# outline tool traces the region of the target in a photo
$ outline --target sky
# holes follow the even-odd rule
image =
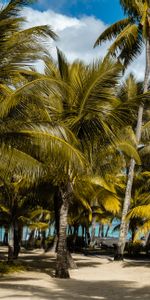
[[[90,63],[95,59],[102,59],[107,52],[110,44],[108,42],[99,47],[93,48],[94,43],[100,34],[111,24],[123,18],[124,15],[118,0],[38,0],[35,4],[27,7],[22,11],[22,15],[25,16],[27,20],[26,27],[48,24],[57,34],[59,38],[57,42],[49,41],[47,42],[47,46],[52,56],[56,59],[56,45],[66,56],[70,63],[76,59],[81,59],[86,63]],[[144,52],[131,65],[128,69],[128,73],[131,72],[135,74],[138,79],[143,79],[144,69]],[[2,0],[6,3],[8,0]]]
[[[123,12],[120,6],[119,1],[120,0],[39,0],[37,4],[33,6],[42,11],[44,10],[51,9],[55,11],[56,12],[73,17],[77,17],[79,18],[85,15],[91,16],[91,15],[96,17],[97,18],[102,20],[106,23],[111,23],[123,17]]]

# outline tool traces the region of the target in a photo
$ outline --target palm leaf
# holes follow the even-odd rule
[[[127,219],[138,217],[142,218],[146,218],[146,219],[150,218],[150,204],[146,204],[148,205],[141,205],[134,208],[130,210],[128,214],[127,215]]]
[[[136,163],[140,165],[141,164],[141,160],[139,155],[136,149],[132,145],[128,143],[122,142],[123,143],[119,143],[118,148],[125,154],[129,157],[131,157],[135,159]]]
[[[27,154],[17,149],[10,146],[6,146],[5,144],[2,144],[0,148],[0,177],[4,180],[8,178],[9,178],[15,182],[17,181],[18,183],[18,177],[20,181],[20,177],[22,182],[23,179],[23,182],[24,186],[30,186],[38,182],[39,179],[44,176],[44,170],[41,163],[40,163],[35,159]]]
[[[138,28],[136,24],[130,24],[125,27],[125,28],[117,37],[114,42],[110,47],[109,49],[109,53],[116,56],[117,51],[120,50],[121,50],[127,45],[129,49],[133,44],[134,44],[137,38],[138,34]]]
[[[116,37],[117,37],[118,33],[119,35],[125,27],[129,25],[127,24],[131,24],[132,19],[130,18],[125,18],[125,19],[118,21],[117,22],[113,24],[109,27],[99,36],[94,45],[94,47],[99,46],[97,45],[101,45],[101,43],[107,41],[107,40],[111,40]]]
[[[138,229],[135,235],[134,242],[139,238],[140,235],[141,237],[141,234],[147,235],[145,234],[149,233],[150,229],[150,220],[146,220],[148,221],[145,221],[143,225],[138,227]]]
[[[120,3],[123,8],[125,13],[134,17],[138,17],[140,12],[144,11],[143,10],[143,3],[145,2],[141,1],[133,0],[132,1],[128,0],[120,0]]]
[[[70,144],[70,137],[72,143],[76,143],[76,139],[72,140],[73,136],[70,132],[65,130],[62,126],[50,126],[46,127],[42,126],[38,127],[39,126],[32,126],[32,128],[24,129],[20,130],[17,134],[21,136],[25,139],[31,138],[32,144],[28,146],[31,147],[31,152],[34,144],[37,148],[37,153],[35,154],[37,158],[48,163],[48,168],[52,168],[52,174],[55,171],[57,175],[54,179],[55,181],[58,175],[60,181],[64,174],[69,174],[69,178],[73,178],[77,172],[82,173],[84,172],[86,163],[85,159],[83,155],[75,146]],[[33,154],[34,156],[34,151]]]

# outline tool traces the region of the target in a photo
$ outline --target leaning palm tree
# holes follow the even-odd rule
[[[100,35],[95,44],[95,46],[99,45],[103,42],[107,40],[111,40],[115,37],[115,40],[109,49],[108,54],[117,57],[119,61],[123,63],[124,67],[126,68],[130,62],[140,54],[142,50],[142,46],[145,44],[146,57],[145,72],[145,76],[144,80],[143,89],[145,93],[148,91],[148,82],[150,71],[150,19],[149,15],[150,9],[150,5],[149,0],[137,1],[119,0],[124,10],[128,15],[128,17],[114,24],[108,28]],[[123,259],[123,253],[125,244],[126,234],[127,228],[126,227],[125,216],[128,211],[130,204],[132,185],[133,181],[135,164],[135,160],[131,159],[130,167],[129,171],[124,203],[120,232],[120,236],[118,246],[118,254],[116,255],[116,259]],[[142,102],[139,107],[137,120],[136,133],[137,144],[139,144],[141,137],[142,120],[143,116],[144,105]]]

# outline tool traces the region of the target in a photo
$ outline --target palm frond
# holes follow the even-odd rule
[[[137,231],[135,235],[134,242],[142,235],[140,234],[147,235],[145,234],[149,233],[150,229],[150,220],[146,220],[148,221],[145,221],[143,225],[139,226]]]
[[[4,145],[6,144],[1,144],[0,151],[0,177],[4,180],[9,178],[15,186],[15,182],[16,183],[20,185],[20,180],[23,181],[23,185],[26,186],[30,186],[34,184],[37,184],[40,179],[45,176],[44,170],[42,166],[42,164],[32,157],[24,152],[20,151],[17,149],[10,146]]]
[[[25,140],[31,138],[32,143],[30,147],[32,150],[32,145],[35,145],[37,147],[37,151],[36,155],[38,159],[47,162],[48,169],[56,170],[55,171],[60,180],[62,175],[62,179],[64,174],[69,174],[70,178],[73,178],[77,172],[83,173],[85,169],[86,161],[83,155],[75,146],[76,139],[73,139],[73,135],[69,131],[64,128],[60,126],[49,126],[50,127],[38,126],[32,126],[32,128],[24,129],[18,131],[18,135],[20,132],[20,136],[24,137]]]
[[[142,141],[144,142],[148,142],[150,138],[150,121],[146,122],[142,127]]]
[[[140,12],[144,11],[143,10],[144,2],[146,1],[142,1],[132,0],[133,1],[127,0],[120,0],[120,3],[124,10],[124,12],[128,14],[129,16],[138,17]]]
[[[21,10],[23,6],[31,2],[26,0],[13,0],[15,1],[10,1],[6,7],[2,6],[0,13],[0,79],[2,83],[6,83],[7,80],[11,84],[11,79],[15,76],[15,72],[24,65],[24,67],[33,64],[37,59],[41,59],[43,55],[46,51],[43,45],[46,41],[45,38],[49,38],[56,39],[56,35],[53,31],[49,26],[39,26],[23,30],[22,29],[22,25],[25,20],[24,18],[20,17]]]
[[[131,157],[135,159],[136,163],[140,165],[141,164],[141,160],[139,155],[136,149],[132,145],[128,143],[122,142],[123,143],[119,143],[118,146],[119,150],[120,150],[126,155],[129,157]]]
[[[114,42],[110,47],[109,49],[109,53],[115,56],[116,56],[118,50],[122,50],[124,47],[128,46],[129,49],[135,42],[137,38],[138,34],[138,28],[136,24],[130,24],[125,27],[125,28],[117,37]]]
[[[130,18],[125,18],[125,19],[118,21],[113,24],[109,27],[99,36],[94,45],[94,47],[99,46],[97,45],[101,45],[101,43],[107,41],[107,40],[111,40],[116,37],[117,37],[118,33],[119,35],[121,31],[127,26],[132,23],[132,19]]]
[[[142,34],[142,29],[140,25],[139,24],[137,31],[137,37],[135,33],[135,37],[133,38],[132,34],[128,36],[127,41],[125,37],[125,39],[123,42],[123,47],[122,47],[120,55],[119,54],[118,59],[122,61],[125,69],[126,69],[129,64],[137,58],[137,56],[141,54],[143,49],[144,41]],[[121,42],[122,44],[122,41]]]
[[[149,219],[150,217],[150,204],[146,204],[148,205],[140,205],[128,211],[130,212],[127,214],[127,219],[138,217],[146,219]]]

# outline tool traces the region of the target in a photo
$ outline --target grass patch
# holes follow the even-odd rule
[[[4,261],[2,262],[0,262],[0,275],[9,274],[17,272],[24,271],[26,270],[25,266],[24,266],[17,262],[14,262],[10,264],[8,262]]]

